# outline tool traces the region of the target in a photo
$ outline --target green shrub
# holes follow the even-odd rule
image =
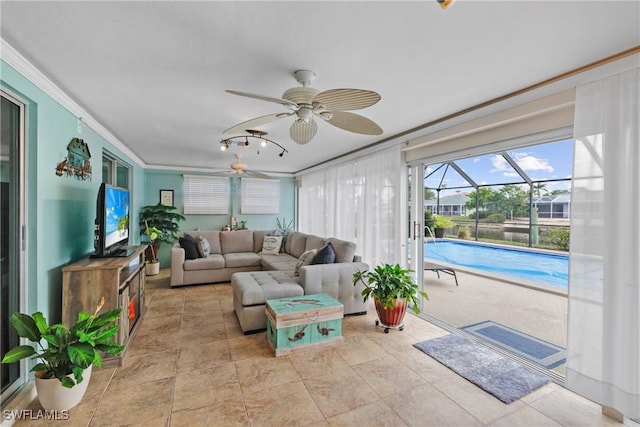
[[[562,250],[567,251],[569,250],[570,232],[568,228],[550,228],[547,232],[549,241],[559,249]]]
[[[504,214],[498,213],[494,213],[489,215],[486,217],[487,222],[494,223],[502,223],[504,222],[506,218]]]

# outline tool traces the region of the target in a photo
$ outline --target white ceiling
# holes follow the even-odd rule
[[[377,122],[385,132],[379,136],[357,135],[319,121],[317,137],[302,147],[292,142],[287,132],[293,118],[282,119],[260,128],[290,152],[281,158],[276,148],[242,150],[244,161],[254,170],[291,173],[379,141],[457,111],[528,86],[640,44],[640,1],[460,1],[443,11],[434,0],[398,1],[262,1],[54,2],[1,1],[1,37],[45,74],[149,167],[226,169],[233,160],[233,153],[218,150],[225,128],[258,116],[288,111],[280,105],[225,93],[226,88],[279,98],[287,88],[298,86],[292,74],[295,69],[311,69],[318,75],[312,86],[320,90],[335,88],[358,88],[374,90],[383,96],[378,104],[357,112]]]

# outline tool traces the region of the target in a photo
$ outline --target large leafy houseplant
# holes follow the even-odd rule
[[[157,259],[157,252],[162,241],[170,244],[178,239],[179,227],[179,222],[185,220],[184,216],[174,211],[178,208],[171,206],[167,206],[159,203],[156,205],[145,206],[141,209],[140,218],[141,234],[146,234],[152,249],[152,254],[146,258]],[[152,240],[150,235],[146,233],[148,229],[156,230],[156,238]]]
[[[108,354],[119,354],[124,347],[114,342],[113,338],[117,333],[119,328],[117,324],[110,325],[118,319],[121,309],[114,309],[98,315],[105,302],[104,297],[99,301],[96,311],[92,314],[82,312],[78,314],[77,322],[70,327],[59,324],[49,325],[41,312],[37,312],[30,316],[22,313],[13,313],[10,319],[10,323],[20,337],[25,338],[36,345],[19,345],[10,350],[2,359],[2,363],[13,363],[25,358],[30,357],[41,360],[30,370],[38,373],[39,378],[48,379],[57,378],[63,387],[70,388],[83,381],[83,371],[93,364],[99,367],[103,366],[100,352]],[[75,379],[70,378],[71,373]]]
[[[373,271],[365,270],[356,271],[353,276],[353,282],[354,286],[361,282],[364,286],[362,293],[365,301],[371,296],[378,300],[383,308],[390,309],[394,307],[396,299],[405,299],[413,305],[413,310],[416,314],[420,313],[418,294],[428,300],[428,294],[421,290],[415,282],[411,274],[413,270],[404,269],[398,264],[392,265],[388,264],[384,264],[375,267]]]

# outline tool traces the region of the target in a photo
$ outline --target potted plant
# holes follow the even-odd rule
[[[77,322],[70,327],[59,324],[49,325],[40,311],[30,316],[22,313],[13,313],[10,319],[10,323],[20,337],[25,338],[36,345],[19,345],[8,351],[2,360],[2,363],[13,363],[28,357],[40,360],[30,371],[35,372],[36,388],[41,405],[46,410],[67,410],[79,403],[86,391],[91,374],[92,365],[102,366],[101,352],[108,354],[119,354],[124,348],[112,340],[118,331],[118,325],[113,323],[118,319],[121,309],[110,310],[98,316],[106,300],[102,296],[93,315],[83,312],[78,314]]]
[[[375,267],[373,271],[364,270],[358,271],[353,275],[353,282],[354,286],[361,282],[364,286],[362,293],[365,302],[373,295],[375,305],[379,320],[376,325],[381,323],[387,334],[390,327],[398,327],[399,330],[403,330],[403,320],[409,303],[413,304],[413,310],[416,314],[420,313],[418,294],[428,300],[428,294],[421,290],[412,277],[412,270],[403,269],[399,264],[392,265],[384,264]]]
[[[469,228],[466,226],[463,225],[458,228],[458,238],[463,239],[467,239],[469,235]]]
[[[444,233],[445,229],[454,225],[452,221],[445,217],[441,215],[434,215],[434,232],[436,238],[440,238],[444,237]]]
[[[148,222],[145,221],[145,233],[148,239],[151,249],[150,251],[151,259],[146,259],[145,270],[146,275],[155,275],[159,274],[159,267],[160,265],[157,256],[158,245],[156,242],[160,239],[162,235],[162,231],[156,227],[149,227]]]
[[[150,240],[150,248],[147,252],[146,260],[157,260],[159,247],[163,241],[170,244],[177,240],[179,231],[179,221],[184,221],[185,217],[175,211],[177,207],[163,205],[159,203],[155,205],[144,206],[141,210],[139,223],[141,227],[141,234],[149,236],[146,231],[148,228],[157,230],[159,235],[152,243]]]

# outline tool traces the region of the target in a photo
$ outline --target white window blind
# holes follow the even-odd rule
[[[184,175],[184,214],[229,214],[229,179],[225,177],[202,176],[192,175]]]
[[[241,178],[241,213],[246,214],[278,214],[280,205],[280,185],[279,180]]]

